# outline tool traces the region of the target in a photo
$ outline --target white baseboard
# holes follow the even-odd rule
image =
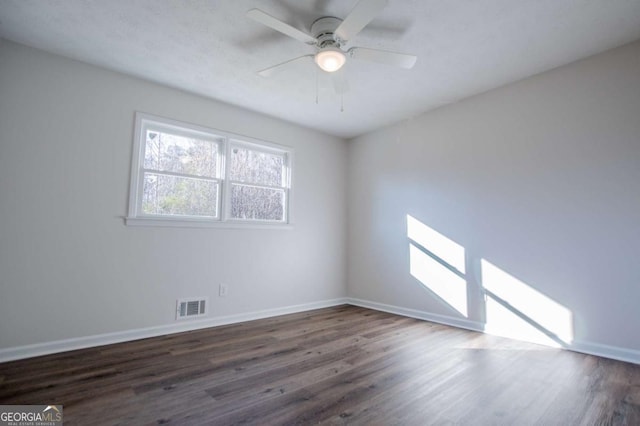
[[[4,362],[73,350],[124,342],[188,331],[260,319],[347,304],[414,318],[479,332],[483,332],[483,327],[481,323],[422,311],[355,298],[339,298],[317,302],[282,307],[233,315],[181,322],[158,326],[54,341],[3,349],[0,349],[0,362]],[[575,341],[565,349],[578,352],[633,363],[640,364],[640,351],[636,350],[589,342],[583,341]]]
[[[623,361],[636,364],[640,364],[640,351],[636,350],[601,344],[583,341],[574,340],[570,346],[567,349],[577,352]]]
[[[436,314],[407,308],[354,298],[347,298],[347,303],[353,305],[376,310],[404,316],[456,327],[475,331],[482,332],[483,330],[482,324],[473,321]]]
[[[159,326],[74,338],[22,346],[3,349],[0,349],[0,362],[4,362],[68,351],[130,341],[188,331],[260,319],[346,304],[347,298],[340,298],[309,303],[219,317],[214,317],[188,321],[180,321],[175,323]]]
[[[349,304],[400,315],[425,320],[437,323],[480,332],[484,332],[482,323],[478,322],[446,316],[376,302],[354,298],[347,298],[346,301]],[[636,364],[640,364],[640,351],[632,349],[618,347],[590,342],[574,340],[570,345],[562,348],[567,350]]]

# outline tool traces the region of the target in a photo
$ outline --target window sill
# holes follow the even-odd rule
[[[124,217],[125,223],[128,226],[155,227],[169,227],[192,228],[206,228],[229,229],[259,229],[282,230],[293,230],[293,224],[284,224],[269,222],[253,222],[231,221],[224,222],[193,219],[155,218]]]

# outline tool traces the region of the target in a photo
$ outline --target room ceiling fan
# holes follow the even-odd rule
[[[295,62],[312,59],[323,72],[331,73],[336,93],[341,94],[347,92],[347,84],[343,74],[339,72],[348,59],[354,59],[381,63],[409,69],[413,67],[417,59],[414,55],[396,52],[360,47],[352,47],[345,50],[346,44],[374,19],[377,14],[387,5],[388,0],[360,0],[344,20],[335,17],[325,16],[313,21],[310,35],[274,17],[259,9],[252,9],[247,12],[248,17],[264,25],[316,48],[316,53],[300,56],[262,70],[257,73],[264,77],[268,77]]]

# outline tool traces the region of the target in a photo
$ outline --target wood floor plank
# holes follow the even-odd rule
[[[640,366],[482,334],[348,305],[271,318],[0,364],[0,404],[64,404],[65,424],[129,425],[162,424],[188,425],[277,424],[428,425],[434,424],[481,425],[640,425]]]

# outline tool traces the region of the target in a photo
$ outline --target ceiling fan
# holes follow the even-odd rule
[[[317,19],[311,26],[311,34],[306,33],[274,17],[259,9],[252,9],[247,12],[248,17],[264,25],[316,48],[316,53],[301,56],[259,71],[258,74],[264,77],[268,77],[285,67],[297,61],[308,60],[312,58],[319,68],[324,71],[332,74],[335,89],[338,94],[346,93],[347,85],[342,73],[338,73],[346,62],[348,58],[381,63],[409,69],[413,67],[417,59],[415,55],[382,50],[359,47],[352,47],[345,50],[346,44],[364,28],[387,4],[388,0],[360,0],[344,20],[334,17],[327,16]]]

